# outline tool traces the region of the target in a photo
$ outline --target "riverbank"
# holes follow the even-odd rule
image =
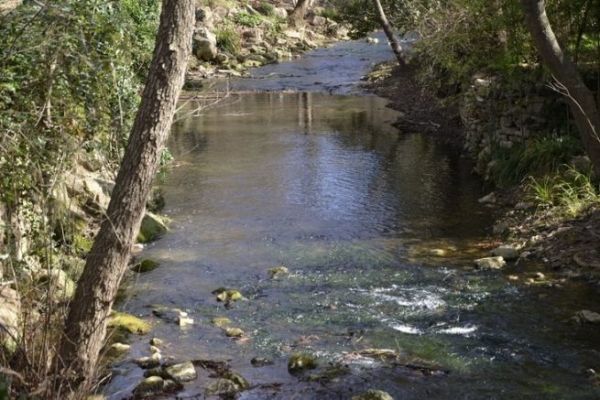
[[[534,190],[527,182],[504,189],[497,189],[481,199],[494,216],[496,221],[490,234],[493,240],[515,249],[518,253],[517,263],[538,263],[543,270],[564,278],[585,280],[600,285],[600,205],[594,202],[577,204],[583,208],[577,211],[575,216],[563,207],[541,204],[535,195]],[[465,129],[462,125],[457,106],[449,105],[422,86],[417,79],[418,66],[413,65],[403,69],[392,63],[379,64],[367,77],[365,87],[372,92],[391,101],[388,106],[403,113],[395,124],[403,133],[422,132],[433,137],[440,142],[450,144],[458,151],[468,157],[465,147]],[[549,283],[539,279],[536,283]]]

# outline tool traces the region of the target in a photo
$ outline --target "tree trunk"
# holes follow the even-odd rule
[[[592,162],[596,174],[600,177],[600,111],[595,101],[593,93],[585,84],[575,65],[563,52],[552,29],[546,13],[544,0],[521,0],[527,23],[537,49],[543,62],[549,69],[561,86],[561,90],[568,98],[571,111],[578,129],[585,149]]]
[[[311,4],[311,0],[298,0],[294,9],[289,15],[289,19],[290,23],[294,26],[302,26],[307,11]]]
[[[99,354],[105,337],[107,321],[122,277],[129,261],[131,247],[140,225],[149,191],[158,167],[161,153],[172,123],[177,101],[183,84],[188,57],[191,52],[192,35],[195,23],[194,0],[163,0],[162,10],[153,58],[140,105],[117,178],[105,219],[88,255],[84,271],[79,281],[74,298],[70,304],[69,311],[55,366],[64,387],[60,389],[64,396],[73,396],[74,392],[88,389],[93,378]]]
[[[391,47],[398,61],[401,66],[405,66],[406,62],[403,50],[398,39],[395,34],[393,28],[389,22],[387,18],[384,10],[380,1],[381,0],[373,0],[377,13],[380,23],[387,37]]]

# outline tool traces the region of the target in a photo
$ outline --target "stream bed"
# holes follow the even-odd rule
[[[505,271],[479,271],[472,268],[473,259],[487,255],[493,213],[477,201],[486,192],[467,161],[419,133],[400,132],[391,125],[397,116],[384,99],[362,93],[357,82],[376,62],[392,58],[384,40],[374,46],[361,41],[343,43],[313,52],[299,60],[260,68],[251,78],[231,82],[231,87],[247,93],[232,94],[219,105],[196,113],[196,102],[188,101],[174,127],[169,147],[176,161],[161,183],[166,201],[164,212],[172,221],[170,232],[144,250],[141,256],[160,261],[160,268],[129,281],[128,298],[118,308],[151,320],[154,328],[150,336],[134,337],[129,357],[115,366],[115,374],[104,392],[113,400],[127,398],[144,373],[130,359],[149,354],[148,341],[153,336],[163,339],[163,356],[179,360],[202,359],[226,361],[252,384],[250,389],[239,394],[240,399],[347,399],[370,388],[385,390],[397,399],[599,399],[600,392],[585,373],[590,369],[600,370],[600,328],[567,322],[578,311],[600,305],[600,293],[581,282],[524,286],[525,275],[539,271],[535,265],[509,265]],[[287,370],[288,357],[297,351],[317,355],[319,369],[292,375]],[[181,308],[195,321],[185,328],[152,315],[156,305]],[[211,377],[202,375],[173,398],[203,399]],[[226,317],[245,332],[243,340],[233,340],[210,322],[214,317]],[[366,349],[391,349],[408,361],[397,364],[360,356]],[[227,307],[211,293],[219,287],[238,289],[245,298]],[[271,280],[268,269],[284,265],[290,274]],[[274,362],[257,368],[250,361],[259,356]],[[515,282],[508,275],[524,277]]]

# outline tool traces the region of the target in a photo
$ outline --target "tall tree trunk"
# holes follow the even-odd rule
[[[385,33],[387,37],[391,47],[398,61],[401,66],[405,66],[406,62],[404,52],[400,43],[394,32],[393,28],[389,22],[387,18],[384,10],[380,1],[381,0],[373,0],[381,26]]]
[[[194,0],[163,0],[160,22],[152,62],[140,105],[117,178],[105,219],[88,256],[83,274],[80,278],[74,298],[70,304],[69,311],[55,366],[66,387],[62,389],[64,396],[72,396],[73,392],[87,389],[91,383],[106,332],[107,319],[110,312],[121,280],[129,260],[131,247],[138,231],[149,191],[158,168],[160,156],[171,126],[178,98],[183,84],[188,57],[191,52],[192,35],[195,23]]]
[[[600,111],[591,90],[585,84],[575,65],[562,50],[553,31],[546,13],[545,0],[521,0],[528,27],[533,38],[536,47],[542,60],[562,87],[561,91],[568,97],[569,105],[586,151],[592,162],[596,174],[600,177]]]
[[[312,0],[298,0],[294,9],[289,15],[289,19],[290,23],[294,26],[302,26],[307,11],[311,4]]]

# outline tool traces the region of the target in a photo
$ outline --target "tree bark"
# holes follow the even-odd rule
[[[401,67],[406,65],[405,55],[402,47],[398,39],[395,34],[392,26],[389,22],[387,18],[384,10],[380,1],[381,0],[373,0],[381,26],[385,33],[387,37],[391,47]]]
[[[195,23],[194,0],[163,0],[162,10],[153,58],[141,101],[104,221],[87,258],[84,271],[79,281],[74,298],[70,304],[64,332],[55,363],[55,370],[60,378],[62,398],[74,397],[73,393],[87,390],[92,381],[100,352],[106,332],[107,319],[111,310],[119,285],[128,263],[133,242],[139,229],[149,191],[157,170],[161,154],[172,123],[177,101],[183,84],[188,57],[191,52],[192,35]]]
[[[293,26],[298,26],[302,25],[307,11],[311,4],[311,0],[298,0],[294,9],[289,16],[289,20]]]
[[[561,90],[566,96],[583,144],[597,175],[600,176],[600,111],[591,90],[585,84],[575,65],[563,51],[554,33],[546,13],[545,0],[521,0],[527,24],[537,49],[543,62],[549,69],[561,86]]]

